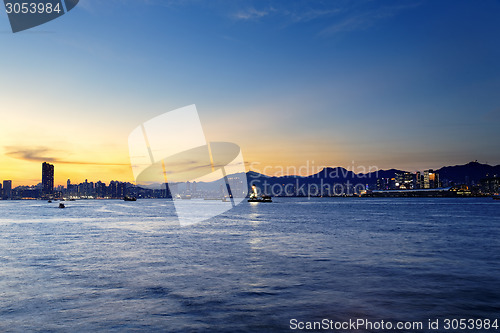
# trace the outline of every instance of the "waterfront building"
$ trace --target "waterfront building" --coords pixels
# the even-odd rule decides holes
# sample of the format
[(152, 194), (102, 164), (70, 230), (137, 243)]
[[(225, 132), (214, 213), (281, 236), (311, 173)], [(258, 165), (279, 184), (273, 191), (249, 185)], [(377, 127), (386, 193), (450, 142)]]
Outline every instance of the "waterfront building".
[(418, 171), (415, 173), (414, 180), (414, 187), (415, 189), (419, 189), (423, 188), (423, 186), (422, 175), (420, 171)]
[(438, 188), (440, 187), (439, 174), (432, 169), (430, 169), (424, 171), (424, 188), (427, 189), (431, 189)]
[(4, 180), (3, 183), (3, 192), (2, 190), (3, 195), (2, 196), (3, 200), (11, 200), (12, 198), (12, 181), (10, 180)]
[(47, 196), (52, 195), (54, 192), (54, 165), (44, 162), (42, 165), (42, 193)]
[(488, 194), (498, 194), (500, 191), (500, 177), (494, 176), (496, 177), (491, 177), (483, 179), (480, 181), (481, 185), (481, 189), (483, 193)]
[(413, 174), (409, 172), (405, 172), (401, 173), (396, 173), (396, 179), (395, 188), (398, 189), (412, 189), (414, 188), (413, 181)]

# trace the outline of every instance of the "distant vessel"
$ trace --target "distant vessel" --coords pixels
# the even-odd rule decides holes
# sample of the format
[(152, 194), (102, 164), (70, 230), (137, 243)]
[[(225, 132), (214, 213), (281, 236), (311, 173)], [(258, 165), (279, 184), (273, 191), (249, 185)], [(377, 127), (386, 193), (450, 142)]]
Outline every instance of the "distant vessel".
[(500, 195), (494, 195), (493, 198), (495, 200), (500, 200)]
[(204, 200), (208, 200), (219, 201), (225, 201), (225, 198), (223, 197), (208, 197), (204, 198)]
[[(177, 200), (181, 199), (185, 200), (189, 200), (193, 197), (189, 194), (185, 194), (181, 195), (182, 194), (178, 194), (173, 198)], [(209, 200), (211, 200), (210, 198)]]
[(65, 208), (65, 205), (63, 203), (59, 203), (59, 208)]
[(257, 197), (251, 198), (248, 199), (248, 202), (272, 202), (272, 198), (270, 196), (266, 195), (262, 195), (261, 197)]
[(271, 197), (267, 195), (263, 195), (259, 197), (257, 189), (255, 185), (252, 185), (252, 191), (248, 200), (248, 202), (272, 202), (272, 198)]
[(126, 196), (122, 199), (125, 201), (137, 201), (137, 198), (133, 197), (130, 197)]

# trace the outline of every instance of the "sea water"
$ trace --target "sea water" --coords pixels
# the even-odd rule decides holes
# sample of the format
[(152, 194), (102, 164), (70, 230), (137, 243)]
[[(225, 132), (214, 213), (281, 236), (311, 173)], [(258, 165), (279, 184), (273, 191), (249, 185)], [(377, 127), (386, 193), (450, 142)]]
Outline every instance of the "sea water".
[(199, 224), (183, 227), (178, 225), (172, 204), (162, 200), (139, 200), (135, 202), (112, 200), (86, 200), (66, 202), (66, 209), (58, 209), (58, 204), (39, 201), (0, 201), (0, 332), (67, 331), (268, 332), (285, 332), (291, 330), (291, 321), (307, 323), (325, 319), (337, 322), (361, 319), (422, 322), (424, 331), (429, 320), (440, 320), (441, 329), (445, 318), (500, 319), (500, 202), (485, 198), (454, 199), (446, 198), (275, 198), (273, 203), (243, 203), (230, 211)]

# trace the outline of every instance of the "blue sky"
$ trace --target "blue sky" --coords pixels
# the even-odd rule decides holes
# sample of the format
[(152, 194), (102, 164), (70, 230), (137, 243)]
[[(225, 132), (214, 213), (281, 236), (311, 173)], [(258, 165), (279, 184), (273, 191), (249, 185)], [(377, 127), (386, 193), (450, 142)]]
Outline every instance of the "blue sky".
[(351, 164), (413, 170), (465, 163), (471, 160), (500, 164), (500, 46), (500, 1), (255, 1), (181, 0), (175, 1), (147, 0), (81, 0), (79, 5), (67, 15), (29, 31), (12, 34), (5, 13), (0, 14), (3, 69), (0, 78), (0, 95), (2, 118), (0, 145), (1, 174), (19, 173), (17, 177), (31, 180), (28, 173), (39, 169), (39, 160), (45, 158), (63, 162), (95, 161), (96, 167), (80, 166), (79, 179), (91, 172), (128, 178), (132, 174), (128, 168), (127, 135), (139, 124), (166, 111), (196, 103), (208, 140), (238, 142), (247, 161), (271, 166), (300, 165), (312, 160), (318, 165), (346, 166)]

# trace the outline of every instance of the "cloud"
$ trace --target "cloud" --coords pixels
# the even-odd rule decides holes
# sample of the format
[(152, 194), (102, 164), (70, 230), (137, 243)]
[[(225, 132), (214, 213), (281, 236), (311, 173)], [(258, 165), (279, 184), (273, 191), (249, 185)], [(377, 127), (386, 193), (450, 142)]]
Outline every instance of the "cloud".
[(283, 26), (306, 23), (314, 21), (322, 21), (323, 28), (319, 32), (319, 36), (327, 37), (341, 32), (345, 32), (368, 29), (381, 20), (390, 18), (397, 15), (402, 11), (417, 7), (421, 4), (415, 0), (402, 1), (386, 3), (375, 3), (367, 0), (351, 1), (347, 1), (335, 2), (313, 2), (287, 1), (286, 3), (276, 2), (270, 2), (273, 4), (263, 8), (250, 7), (231, 13), (230, 18), (242, 21), (257, 21), (263, 18), (272, 16)]
[(264, 9), (257, 9), (254, 7), (249, 7), (238, 11), (230, 15), (233, 19), (245, 21), (257, 20), (270, 15), (279, 16), (293, 23), (306, 22), (336, 14), (342, 11), (337, 8), (290, 8), (287, 6), (271, 6)]
[(320, 35), (332, 35), (341, 32), (353, 31), (358, 30), (362, 30), (367, 28), (371, 26), (375, 20), (367, 14), (357, 15), (359, 16), (348, 17), (332, 25), (320, 32)]
[(264, 10), (258, 10), (252, 7), (242, 10), (232, 15), (233, 18), (239, 20), (257, 20), (263, 17), (268, 15), (273, 11), (274, 11), (272, 8)]
[(44, 147), (36, 147), (32, 148), (11, 146), (6, 147), (6, 154), (7, 156), (19, 159), (31, 161), (35, 161), (42, 162), (42, 161), (49, 162), (54, 162), (58, 159), (48, 156), (58, 152), (51, 149)]
[(124, 166), (129, 164), (119, 163), (98, 162), (80, 161), (74, 161), (62, 159), (56, 156), (64, 155), (68, 155), (68, 152), (60, 150), (55, 150), (51, 148), (42, 146), (36, 147), (11, 146), (7, 146), (5, 155), (14, 158), (34, 162), (46, 162), (62, 164), (87, 165), (94, 165), (117, 166)]
[(292, 21), (297, 23), (300, 22), (307, 22), (312, 21), (317, 19), (334, 15), (338, 14), (342, 12), (342, 10), (338, 8), (334, 8), (332, 9), (312, 9), (304, 11), (292, 12), (285, 12), (286, 16), (289, 16), (292, 20)]
[(392, 17), (396, 15), (403, 10), (412, 9), (419, 6), (421, 3), (412, 3), (390, 6), (386, 6), (361, 12), (357, 12), (356, 10), (349, 10), (345, 13), (344, 18), (326, 28), (320, 32), (320, 36), (328, 36), (336, 34), (340, 32), (345, 32), (368, 29), (377, 23), (378, 21)]

